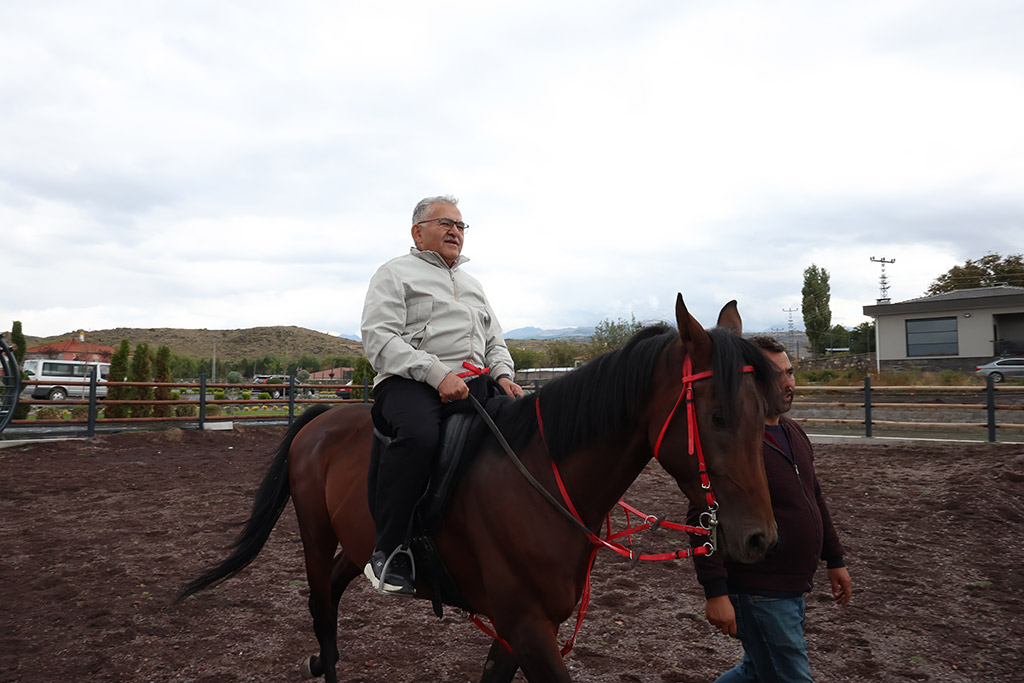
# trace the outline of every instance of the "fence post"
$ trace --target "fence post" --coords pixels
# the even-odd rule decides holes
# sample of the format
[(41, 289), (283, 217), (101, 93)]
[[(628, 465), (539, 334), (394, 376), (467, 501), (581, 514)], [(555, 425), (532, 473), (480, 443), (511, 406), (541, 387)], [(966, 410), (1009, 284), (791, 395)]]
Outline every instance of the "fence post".
[(363, 402), (368, 404), (369, 400), (369, 378), (364, 376), (363, 383)]
[(995, 393), (994, 380), (992, 374), (986, 375), (986, 397), (987, 419), (988, 441), (993, 442), (997, 441), (996, 440)]
[(90, 379), (89, 392), (88, 418), (87, 423), (87, 436), (92, 438), (95, 434), (95, 428), (97, 413), (97, 390), (98, 374), (96, 366), (89, 366), (88, 370)]
[(871, 386), (870, 375), (864, 377), (864, 398), (865, 420), (865, 436), (869, 439), (872, 435), (872, 419), (871, 396)]
[(206, 377), (205, 372), (201, 372), (199, 378), (200, 389), (198, 427), (201, 431), (204, 427), (206, 415)]
[(295, 386), (295, 374), (291, 374), (289, 377), (289, 385), (288, 394), (289, 400), (288, 423), (289, 427), (293, 424), (295, 416), (295, 395), (296, 391)]

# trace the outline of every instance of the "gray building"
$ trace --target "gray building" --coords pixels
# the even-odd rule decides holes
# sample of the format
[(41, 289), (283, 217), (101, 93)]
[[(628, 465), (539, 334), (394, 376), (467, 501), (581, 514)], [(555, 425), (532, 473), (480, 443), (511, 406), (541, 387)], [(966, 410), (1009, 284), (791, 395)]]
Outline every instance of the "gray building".
[(927, 370), (944, 369), (970, 371), (996, 357), (1011, 355), (1024, 355), (1024, 287), (998, 286), (961, 290), (894, 303), (881, 302), (863, 308), (864, 315), (875, 318), (876, 325), (878, 363), (883, 370), (918, 368)]

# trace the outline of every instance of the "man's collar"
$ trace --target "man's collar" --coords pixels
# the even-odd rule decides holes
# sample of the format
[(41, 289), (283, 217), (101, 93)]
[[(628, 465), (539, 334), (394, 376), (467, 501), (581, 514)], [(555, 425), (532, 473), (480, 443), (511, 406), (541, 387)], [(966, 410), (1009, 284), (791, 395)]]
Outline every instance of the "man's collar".
[[(448, 264), (441, 255), (437, 252), (429, 250), (419, 250), (415, 245), (409, 248), (411, 254), (428, 262), (442, 267), (449, 268)], [(471, 259), (461, 254), (453, 263), (450, 267), (452, 271), (469, 261)]]

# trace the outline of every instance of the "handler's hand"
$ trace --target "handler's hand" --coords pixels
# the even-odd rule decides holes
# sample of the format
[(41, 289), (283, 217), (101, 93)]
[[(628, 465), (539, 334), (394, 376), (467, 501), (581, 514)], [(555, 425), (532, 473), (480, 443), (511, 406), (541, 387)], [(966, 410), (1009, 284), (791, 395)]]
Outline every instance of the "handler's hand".
[(442, 403), (449, 403), (456, 400), (466, 399), (469, 395), (469, 388), (465, 381), (453, 372), (449, 372), (444, 378), (438, 387), (438, 392), (441, 399)]
[(520, 386), (508, 378), (503, 376), (498, 382), (508, 396), (515, 398), (522, 398), (524, 392)]
[(841, 567), (826, 570), (831, 583), (833, 598), (838, 605), (844, 606), (848, 604), (852, 595), (852, 580), (846, 567)]
[(737, 628), (734, 608), (728, 595), (724, 595), (708, 599), (706, 603), (706, 617), (713, 626), (724, 634), (735, 637), (737, 633)]

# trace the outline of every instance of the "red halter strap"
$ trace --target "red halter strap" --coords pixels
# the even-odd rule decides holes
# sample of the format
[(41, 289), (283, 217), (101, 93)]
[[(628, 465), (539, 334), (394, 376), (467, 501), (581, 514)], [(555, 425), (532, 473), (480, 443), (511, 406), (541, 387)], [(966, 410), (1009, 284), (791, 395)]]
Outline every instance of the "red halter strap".
[[(685, 396), (688, 440), (688, 454), (697, 456), (701, 486), (705, 490), (707, 502), (709, 509), (715, 509), (717, 505), (717, 500), (712, 488), (698, 432), (698, 426), (693, 395), (693, 382), (709, 378), (714, 375), (710, 370), (694, 374), (692, 370), (692, 363), (689, 353), (684, 357), (682, 371), (682, 389), (678, 398), (659, 433), (654, 449), (654, 459), (659, 459), (661, 446), (666, 433), (679, 406)], [(749, 365), (740, 367), (742, 372), (754, 372), (754, 367)]]

